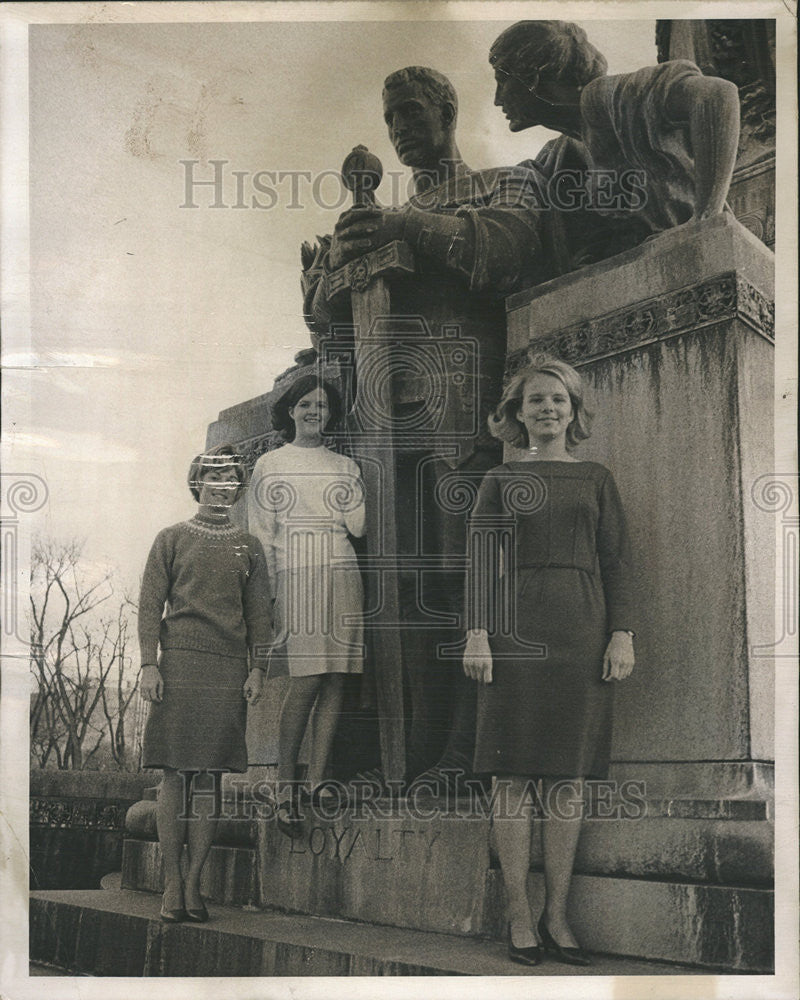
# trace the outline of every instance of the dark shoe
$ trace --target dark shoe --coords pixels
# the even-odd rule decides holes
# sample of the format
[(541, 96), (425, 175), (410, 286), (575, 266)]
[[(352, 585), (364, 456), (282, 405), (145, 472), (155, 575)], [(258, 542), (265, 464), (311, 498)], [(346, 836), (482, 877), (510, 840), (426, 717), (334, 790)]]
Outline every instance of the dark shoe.
[(208, 911), (203, 901), (201, 901), (201, 906), (196, 909), (186, 907), (185, 913), (186, 919), (191, 922), (203, 923), (208, 921), (209, 917)]
[(295, 839), (301, 835), (303, 822), (303, 818), (299, 813), (297, 805), (293, 802), (284, 802), (279, 805), (276, 814), (276, 823), (280, 831), (292, 839)]
[(550, 954), (559, 962), (570, 965), (585, 967), (591, 965), (591, 961), (581, 948), (573, 947), (563, 947), (558, 944), (550, 933), (545, 923), (543, 914), (538, 922), (538, 932), (546, 952)]
[(312, 791), (304, 787), (299, 790), (299, 803), (315, 810), (321, 810), (323, 815), (332, 818), (325, 810), (336, 810), (348, 804), (348, 796), (343, 797), (331, 790), (327, 783), (323, 782)]
[(162, 904), (160, 912), (160, 917), (163, 922), (168, 923), (177, 923), (185, 921), (187, 918), (187, 913), (184, 907), (180, 907), (172, 909), (166, 909), (162, 896)]
[(508, 936), (508, 956), (511, 961), (528, 966), (537, 966), (542, 962), (543, 956), (543, 952), (541, 946), (537, 945), (525, 947), (518, 947), (512, 944), (511, 930), (509, 925)]

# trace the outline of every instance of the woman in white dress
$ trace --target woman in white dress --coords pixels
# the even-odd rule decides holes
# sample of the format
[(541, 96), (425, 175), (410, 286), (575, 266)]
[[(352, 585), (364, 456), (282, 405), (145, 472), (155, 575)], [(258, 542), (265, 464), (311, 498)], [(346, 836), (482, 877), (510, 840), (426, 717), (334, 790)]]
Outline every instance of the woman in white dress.
[(348, 536), (361, 537), (365, 529), (364, 494), (358, 465), (352, 459), (329, 450), (322, 439), (327, 428), (335, 423), (342, 409), (337, 391), (329, 384), (310, 374), (297, 379), (273, 408), (273, 426), (284, 434), (287, 444), (260, 457), (255, 465), (249, 495), (249, 530), (261, 541), (265, 551), (274, 610), (275, 635), (270, 655), (270, 674), (289, 673), (290, 679), (279, 717), (278, 787), (291, 790), (278, 813), (279, 827), (291, 835), (298, 823), (296, 768), (301, 744), (313, 711), (313, 726), (306, 786), (313, 797), (324, 779), (342, 702), (345, 675), (363, 671), (363, 590), (359, 567)]

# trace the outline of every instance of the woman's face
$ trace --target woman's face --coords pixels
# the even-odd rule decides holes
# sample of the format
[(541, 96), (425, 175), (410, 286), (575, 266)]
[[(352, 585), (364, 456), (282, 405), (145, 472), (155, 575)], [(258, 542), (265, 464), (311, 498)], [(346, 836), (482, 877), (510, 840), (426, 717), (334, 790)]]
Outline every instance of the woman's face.
[(318, 436), (322, 434), (328, 422), (330, 415), (330, 409), (325, 390), (321, 388), (316, 388), (300, 398), (294, 406), (289, 408), (288, 412), (295, 425), (295, 438)]
[(233, 465), (214, 465), (203, 470), (200, 475), (199, 503), (206, 506), (222, 508), (229, 508), (236, 501), (241, 486)]
[(524, 83), (509, 71), (497, 66), (494, 73), (496, 85), (494, 104), (501, 108), (508, 121), (510, 131), (516, 132), (540, 124), (536, 115), (536, 103), (531, 93)]
[(567, 430), (574, 417), (574, 412), (569, 394), (563, 382), (554, 375), (538, 372), (526, 380), (517, 416), (528, 432), (530, 444), (565, 439)]
[[(503, 66), (495, 65), (494, 70), (496, 85), (494, 104), (502, 109), (508, 121), (510, 131), (516, 132), (539, 125), (562, 132), (569, 128), (569, 109), (577, 108), (579, 101), (579, 92), (565, 85), (541, 80), (537, 70), (530, 83), (523, 82), (523, 73), (517, 71), (510, 61)], [(524, 78), (530, 78), (532, 70), (528, 66)]]

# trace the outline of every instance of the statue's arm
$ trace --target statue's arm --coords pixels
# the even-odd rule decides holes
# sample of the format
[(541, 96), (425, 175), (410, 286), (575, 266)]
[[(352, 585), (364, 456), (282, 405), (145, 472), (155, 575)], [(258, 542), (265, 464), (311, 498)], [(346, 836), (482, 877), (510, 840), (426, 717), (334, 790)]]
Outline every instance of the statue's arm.
[(544, 264), (541, 239), (542, 211), (537, 199), (538, 189), (532, 170), (513, 166), (486, 173), (491, 179), (492, 190), (478, 195), (481, 174), (475, 176), (476, 198), (453, 212), (425, 211), (410, 205), (401, 214), (403, 221), (402, 238), (411, 245), (418, 257), (429, 260), (461, 274), (467, 279), (470, 290), (490, 290), (504, 294), (544, 279)]
[(670, 89), (667, 112), (673, 121), (688, 123), (689, 137), (695, 163), (696, 204), (695, 219), (709, 218), (723, 211), (735, 164), (738, 146), (740, 115), (738, 90), (734, 83), (720, 78), (692, 75), (683, 78)]

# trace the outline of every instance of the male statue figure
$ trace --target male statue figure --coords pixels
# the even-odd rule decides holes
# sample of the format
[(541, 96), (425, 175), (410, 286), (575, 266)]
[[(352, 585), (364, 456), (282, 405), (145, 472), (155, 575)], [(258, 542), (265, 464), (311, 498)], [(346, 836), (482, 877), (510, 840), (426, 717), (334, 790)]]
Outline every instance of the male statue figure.
[[(471, 772), (475, 721), (476, 694), (474, 682), (465, 678), (458, 655), (437, 658), (437, 644), (458, 642), (459, 629), (420, 627), (432, 611), (460, 622), (464, 572), (452, 565), (465, 552), (465, 495), (474, 493), (485, 471), (501, 460), (501, 451), (486, 429), (486, 417), (500, 395), (506, 347), (504, 295), (546, 278), (538, 232), (537, 186), (527, 168), (512, 167), (473, 171), (463, 160), (456, 141), (457, 95), (444, 75), (424, 67), (407, 67), (388, 76), (383, 91), (384, 118), (400, 162), (412, 168), (415, 194), (403, 208), (358, 207), (342, 213), (322, 265), (327, 272), (395, 240), (405, 241), (415, 251), (416, 273), (393, 287), (393, 318), (423, 316), (433, 339), (447, 347), (458, 341), (475, 361), (473, 370), (455, 372), (451, 360), (457, 355), (442, 350), (444, 397), (426, 403), (435, 419), (427, 447), (397, 448), (397, 479), (401, 493), (397, 507), (398, 534), (404, 553), (440, 556), (442, 570), (400, 573), (400, 595), (406, 682), (410, 706), (410, 726), (406, 739), (406, 782), (424, 775), (426, 787), (443, 791), (454, 783), (454, 774)], [(327, 300), (324, 280), (306, 286), (305, 311), (319, 349), (336, 337), (336, 324), (353, 322), (349, 310)], [(415, 406), (398, 399), (395, 411)], [(404, 376), (398, 371), (395, 386)]]

